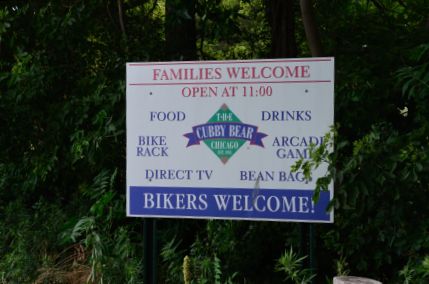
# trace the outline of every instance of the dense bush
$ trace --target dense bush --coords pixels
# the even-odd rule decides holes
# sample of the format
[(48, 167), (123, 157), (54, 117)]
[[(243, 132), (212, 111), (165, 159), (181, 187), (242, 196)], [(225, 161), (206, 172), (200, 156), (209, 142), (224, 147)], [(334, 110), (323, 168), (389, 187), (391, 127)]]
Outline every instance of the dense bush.
[[(125, 63), (132, 61), (154, 61), (171, 59), (165, 47), (165, 6), (177, 1), (94, 0), (40, 1), (7, 1), (0, 2), (0, 283), (84, 283), (88, 281), (100, 283), (142, 283), (142, 220), (125, 217)], [(335, 224), (316, 225), (318, 284), (338, 273), (349, 273), (373, 277), (389, 283), (424, 283), (428, 279), (429, 231), (429, 207), (426, 200), (429, 196), (429, 48), (427, 20), (429, 9), (425, 0), (407, 1), (342, 1), (314, 0), (316, 16), (326, 54), (336, 57), (335, 132), (335, 152), (329, 156), (335, 187)], [(305, 261), (298, 254), (301, 235), (299, 224), (260, 222), (159, 220), (158, 225), (159, 247), (159, 280), (163, 283), (179, 283), (184, 281), (182, 270), (183, 260), (187, 255), (187, 270), (193, 283), (274, 283), (311, 277), (311, 272), (305, 270)], [(269, 56), (272, 42), (267, 16), (268, 1), (227, 0), (215, 1), (197, 0), (196, 5), (196, 59), (260, 58)], [(296, 40), (300, 56), (310, 56), (297, 3), (295, 7)], [(187, 11), (178, 9), (178, 17), (188, 17)]]

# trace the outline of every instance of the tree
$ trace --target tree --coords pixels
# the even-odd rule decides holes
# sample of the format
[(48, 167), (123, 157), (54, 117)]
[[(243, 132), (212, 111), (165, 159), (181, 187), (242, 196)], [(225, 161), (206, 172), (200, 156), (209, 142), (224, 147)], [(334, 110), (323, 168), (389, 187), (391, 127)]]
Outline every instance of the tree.
[(296, 4), (292, 1), (287, 1), (276, 0), (272, 1), (266, 1), (265, 5), (266, 5), (268, 21), (271, 29), (271, 56), (275, 58), (296, 57), (298, 53), (296, 41), (295, 20), (295, 8)]
[(312, 56), (316, 57), (323, 56), (323, 50), (316, 22), (315, 23), (315, 18), (312, 5), (313, 4), (311, 0), (300, 0), (300, 4), (302, 19), (304, 25), (306, 37), (309, 45)]
[(165, 7), (165, 18), (166, 16), (165, 25), (166, 49), (168, 58), (175, 60), (196, 60), (196, 26), (195, 21), (196, 3), (194, 0), (190, 1), (166, 0)]
[[(127, 61), (183, 60), (201, 58), (210, 60), (319, 55), (315, 26), (323, 43), (323, 53), (336, 57), (336, 151), (328, 157), (332, 161), (335, 186), (335, 223), (318, 227), (318, 255), (323, 279), (336, 275), (335, 269), (394, 283), (404, 280), (427, 283), (428, 223), (429, 132), (428, 91), (429, 40), (426, 26), (429, 9), (425, 0), (407, 1), (335, 1), (329, 0), (301, 1), (302, 17), (298, 12), (298, 1), (231, 0), (215, 1), (132, 0), (122, 1), (81, 0), (24, 2), (10, 0), (0, 2), (0, 278), (5, 283), (66, 282), (71, 278), (84, 282), (89, 276), (94, 282), (137, 283), (142, 279), (141, 219), (125, 218), (125, 164), (124, 160), (125, 100), (124, 68)], [(285, 276), (274, 272), (276, 261), (285, 249), (299, 243), (299, 233), (295, 225), (258, 222), (207, 221), (193, 223), (161, 222), (159, 238), (162, 247), (160, 280), (170, 284), (180, 282), (183, 257), (188, 254), (195, 280), (213, 282), (280, 283)], [(371, 258), (361, 251), (371, 252)]]

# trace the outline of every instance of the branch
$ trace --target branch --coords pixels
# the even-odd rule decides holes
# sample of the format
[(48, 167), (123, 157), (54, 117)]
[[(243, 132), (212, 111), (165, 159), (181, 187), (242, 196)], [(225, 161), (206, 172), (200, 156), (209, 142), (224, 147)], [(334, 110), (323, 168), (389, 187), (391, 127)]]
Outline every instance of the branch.
[(121, 31), (124, 37), (125, 35), (126, 37), (126, 33), (124, 24), (123, 15), (122, 7), (122, 3), (121, 1), (123, 0), (117, 0), (118, 10), (118, 14), (119, 20)]
[(385, 10), (385, 9), (384, 5), (377, 0), (371, 0), (371, 1), (375, 6), (381, 10)]
[(151, 15), (154, 11), (156, 9), (158, 0), (155, 0), (153, 3), (152, 7), (151, 8), (147, 14), (146, 15), (147, 17)]
[(200, 39), (200, 43), (199, 48), (200, 54), (204, 60), (204, 54), (203, 50), (204, 46), (205, 30), (206, 26), (207, 18), (206, 16), (202, 22), (201, 26)]
[(406, 4), (401, 0), (397, 0), (397, 1), (402, 7), (407, 9), (408, 8)]
[(377, 9), (378, 9), (383, 13), (387, 12), (386, 11), (386, 7), (381, 3), (377, 0), (370, 0), (374, 5)]
[(313, 57), (323, 56), (323, 51), (321, 41), (316, 24), (311, 0), (300, 0), (300, 4), (302, 17), (306, 36), (311, 53)]

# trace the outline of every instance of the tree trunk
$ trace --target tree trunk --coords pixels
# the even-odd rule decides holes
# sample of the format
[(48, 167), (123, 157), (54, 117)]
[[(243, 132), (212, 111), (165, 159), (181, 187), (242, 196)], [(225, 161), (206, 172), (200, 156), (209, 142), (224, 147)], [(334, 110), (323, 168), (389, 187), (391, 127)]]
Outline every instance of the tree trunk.
[(314, 15), (313, 8), (311, 0), (300, 0), (302, 18), (308, 43), (312, 56), (315, 57), (323, 56), (323, 51), (320, 37), (318, 31)]
[(268, 0), (265, 2), (266, 6), (266, 13), (271, 29), (271, 58), (293, 57), (297, 57), (297, 47), (295, 35), (295, 18), (294, 7), (295, 9), (294, 1), (288, 0)]
[(165, 7), (165, 26), (166, 48), (167, 57), (172, 60), (192, 60), (196, 59), (196, 38), (195, 15), (195, 8), (196, 0), (166, 0)]

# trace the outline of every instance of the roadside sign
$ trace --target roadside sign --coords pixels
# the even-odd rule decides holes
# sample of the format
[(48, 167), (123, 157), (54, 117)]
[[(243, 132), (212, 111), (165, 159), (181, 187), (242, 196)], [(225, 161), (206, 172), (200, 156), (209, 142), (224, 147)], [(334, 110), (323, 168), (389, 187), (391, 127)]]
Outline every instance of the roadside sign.
[(291, 172), (291, 166), (300, 158), (309, 159), (309, 145), (320, 145), (333, 124), (334, 108), (334, 58), (319, 58), (224, 61), (127, 63), (127, 215), (137, 217), (229, 219), (310, 222), (333, 222), (333, 212), (325, 211), (333, 195), (333, 185), (329, 185), (329, 191), (322, 191), (318, 203), (312, 203), (312, 196), (317, 178), (326, 174), (327, 165), (322, 165), (314, 172), (312, 181), (306, 181), (302, 172)]

